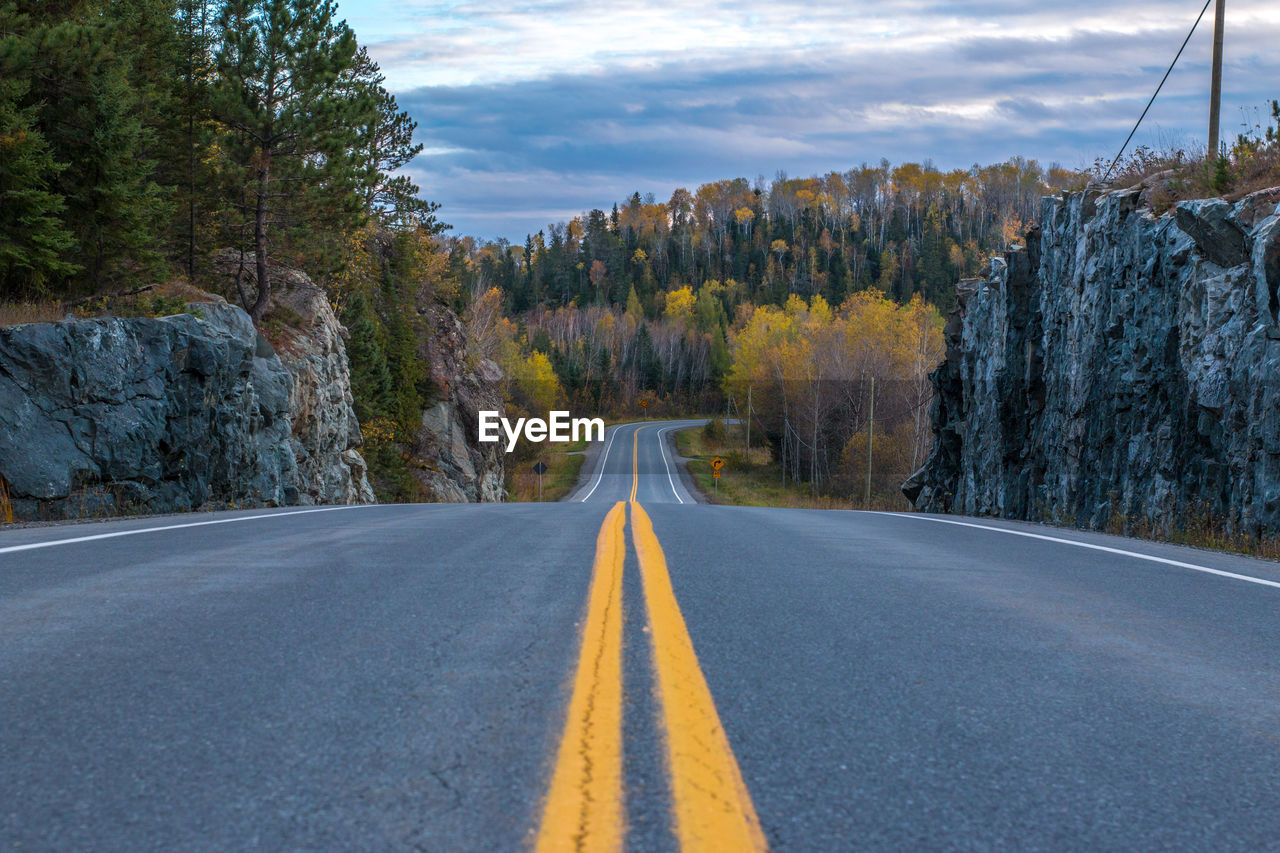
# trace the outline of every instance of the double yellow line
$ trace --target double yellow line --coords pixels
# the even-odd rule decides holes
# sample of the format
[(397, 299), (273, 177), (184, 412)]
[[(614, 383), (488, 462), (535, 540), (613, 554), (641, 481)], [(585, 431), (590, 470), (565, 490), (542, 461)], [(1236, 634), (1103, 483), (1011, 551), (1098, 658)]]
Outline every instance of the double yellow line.
[[(653, 646), (653, 662), (663, 730), (675, 833), (683, 851), (766, 851), (767, 845), (746, 786), (715, 707), (674, 593), (664, 554), (647, 513), (635, 499), (638, 486), (638, 429), (633, 444), (633, 482), (630, 495), (632, 533), (640, 568)], [(626, 831), (622, 766), (623, 742), (622, 707), (622, 580), (625, 557), (625, 503), (619, 502), (608, 513), (599, 532), (582, 642), (569, 710), (536, 843), (537, 851), (621, 851)]]

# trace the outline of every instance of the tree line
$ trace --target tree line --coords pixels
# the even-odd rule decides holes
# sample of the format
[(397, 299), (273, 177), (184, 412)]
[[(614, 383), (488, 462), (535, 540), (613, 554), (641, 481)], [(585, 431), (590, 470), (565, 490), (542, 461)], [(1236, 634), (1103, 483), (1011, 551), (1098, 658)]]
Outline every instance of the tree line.
[[(524, 247), (457, 236), (446, 240), (455, 276), (474, 296), (470, 316), (487, 318), (476, 345), (503, 363), (513, 404), (532, 412), (555, 403), (615, 414), (634, 413), (641, 398), (672, 411), (713, 411), (748, 405), (761, 442), (768, 443), (787, 476), (822, 491), (845, 491), (869, 450), (877, 460), (873, 489), (885, 496), (922, 462), (927, 443), (928, 374), (941, 358), (941, 313), (952, 303), (954, 281), (977, 273), (990, 255), (1021, 239), (1043, 195), (1082, 184), (1082, 174), (1017, 158), (998, 165), (943, 172), (927, 164), (881, 164), (797, 180), (780, 174), (771, 184), (732, 178), (674, 192), (667, 203), (636, 194), (607, 213), (600, 208), (527, 237)], [(872, 420), (872, 379), (877, 410)]]
[(790, 178), (781, 173), (771, 182), (728, 179), (702, 185), (693, 192), (679, 187), (666, 202), (637, 193), (608, 212), (598, 209), (528, 236), (523, 245), (458, 237), (451, 242), (461, 273), (475, 288), (499, 287), (509, 313), (519, 314), (546, 306), (626, 305), (633, 293), (652, 320), (662, 316), (668, 292), (714, 281), (741, 288), (752, 303), (783, 305), (791, 295), (818, 296), (837, 306), (850, 294), (873, 286), (903, 303), (916, 294), (945, 310), (952, 300), (952, 285), (958, 278), (975, 273), (989, 255), (1017, 240), (1036, 215), (1041, 196), (1084, 184), (1085, 174), (1016, 157), (1003, 163), (944, 172), (927, 163), (881, 164), (805, 178)]
[[(554, 400), (597, 411), (627, 411), (641, 397), (661, 406), (706, 411), (742, 401), (744, 376), (762, 438), (787, 460), (789, 475), (829, 489), (854, 453), (847, 427), (865, 416), (846, 385), (876, 379), (898, 403), (881, 402), (886, 425), (916, 414), (925, 363), (891, 359), (877, 368), (823, 367), (815, 392), (806, 377), (774, 375), (806, 353), (871, 347), (906, 352), (901, 329), (935, 329), (937, 316), (926, 303), (947, 306), (953, 282), (1022, 231), (1042, 193), (1077, 182), (1077, 174), (1023, 160), (945, 173), (927, 164), (879, 165), (799, 179), (716, 181), (661, 201), (639, 195), (529, 236), (523, 246), (443, 235), (446, 227), (401, 169), (418, 151), (414, 123), (385, 88), (382, 73), (328, 0), (0, 0), (0, 285), (5, 299), (67, 299), (155, 282), (182, 279), (240, 302), (266, 331), (289, 318), (272, 314), (272, 269), (301, 268), (325, 288), (348, 328), (354, 400), (382, 494), (411, 499), (413, 486), (402, 467), (433, 394), (423, 348), (427, 304), (436, 300), (465, 311), (475, 354), (495, 357), (506, 370), (512, 404), (546, 410)], [(918, 427), (905, 439), (894, 425), (889, 436), (919, 456)], [(811, 412), (830, 413), (817, 427)]]
[(0, 285), (8, 299), (93, 293), (184, 273), (193, 282), (210, 276), (209, 256), (230, 247), (237, 255), (233, 293), (259, 321), (270, 306), (270, 265), (284, 262), (324, 279), (340, 272), (345, 262), (339, 250), (371, 219), (397, 231), (439, 231), (432, 204), (419, 200), (417, 187), (395, 172), (421, 149), (411, 141), (415, 124), (383, 86), (383, 75), (327, 0), (0, 0)]

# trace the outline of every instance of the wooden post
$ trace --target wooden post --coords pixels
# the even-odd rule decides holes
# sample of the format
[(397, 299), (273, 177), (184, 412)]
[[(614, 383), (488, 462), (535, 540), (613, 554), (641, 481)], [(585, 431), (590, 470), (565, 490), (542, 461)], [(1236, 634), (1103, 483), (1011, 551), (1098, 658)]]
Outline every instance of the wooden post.
[(1219, 120), (1221, 93), (1222, 59), (1224, 35), (1225, 0), (1216, 0), (1216, 13), (1212, 57), (1211, 98), (1209, 126), (1208, 158), (1211, 163), (1219, 157)]

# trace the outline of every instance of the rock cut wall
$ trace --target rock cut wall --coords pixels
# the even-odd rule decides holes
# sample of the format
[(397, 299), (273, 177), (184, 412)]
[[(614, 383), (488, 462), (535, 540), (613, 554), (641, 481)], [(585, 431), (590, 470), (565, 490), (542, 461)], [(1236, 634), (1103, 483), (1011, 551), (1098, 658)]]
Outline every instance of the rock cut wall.
[(457, 315), (443, 306), (431, 305), (422, 309), (428, 333), (421, 345), (421, 354), (430, 366), (430, 376), (437, 398), (422, 414), (421, 423), (412, 445), (412, 473), (432, 500), (444, 502), (499, 502), (505, 499), (505, 454), (500, 443), (481, 443), (478, 439), (479, 411), (488, 410), (506, 413), (499, 390), (502, 374), (496, 363), (487, 358), (473, 357), (468, 351), (464, 328)]
[(1027, 235), (1027, 245), (994, 259), (988, 277), (959, 282), (957, 306), (947, 318), (945, 362), (932, 374), (934, 446), (926, 464), (903, 488), (919, 510), (1042, 520), (1103, 528), (1117, 515), (1161, 525), (1178, 524), (1189, 513), (1208, 513), (1249, 534), (1280, 531), (1280, 188), (1255, 193), (1234, 204), (1218, 199), (1185, 201), (1160, 217), (1145, 207), (1143, 187), (1107, 192), (1093, 190), (1043, 200), (1041, 228)]
[(235, 507), (370, 502), (374, 499), (360, 454), (361, 434), (352, 409), (348, 368), (339, 325), (322, 293), (308, 282), (297, 281), (278, 296), (298, 315), (302, 328), (289, 332), (279, 354), (255, 329), (246, 312), (220, 301), (192, 304), (189, 313), (156, 319), (104, 318), (0, 327), (0, 473), (17, 518), (50, 519)]

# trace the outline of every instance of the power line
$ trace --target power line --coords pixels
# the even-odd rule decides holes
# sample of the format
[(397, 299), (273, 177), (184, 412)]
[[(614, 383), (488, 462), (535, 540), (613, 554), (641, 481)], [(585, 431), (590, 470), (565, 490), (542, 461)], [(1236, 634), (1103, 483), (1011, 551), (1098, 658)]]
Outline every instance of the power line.
[(1184, 50), (1213, 0), (1206, 0), (1204, 7), (1191, 28), (1169, 67), (1166, 71), (1155, 91), (1148, 102), (1141, 115), (1110, 165), (1102, 180), (1107, 181), (1112, 171), (1146, 115)]

